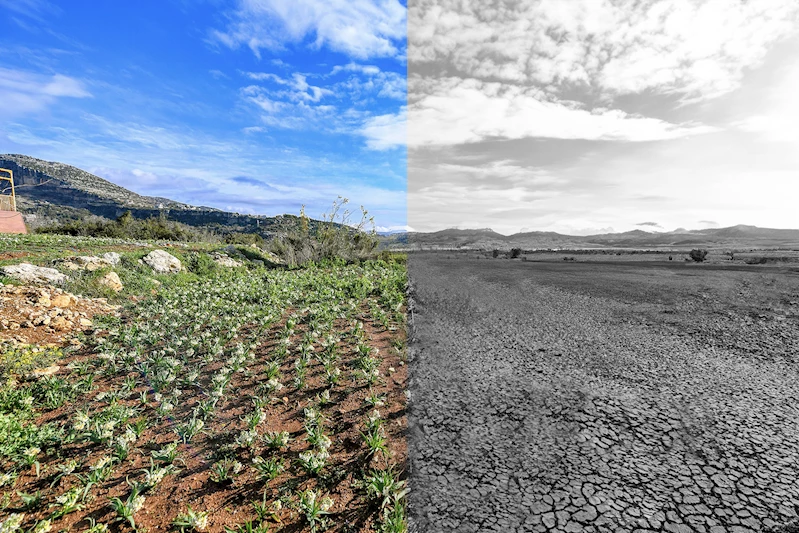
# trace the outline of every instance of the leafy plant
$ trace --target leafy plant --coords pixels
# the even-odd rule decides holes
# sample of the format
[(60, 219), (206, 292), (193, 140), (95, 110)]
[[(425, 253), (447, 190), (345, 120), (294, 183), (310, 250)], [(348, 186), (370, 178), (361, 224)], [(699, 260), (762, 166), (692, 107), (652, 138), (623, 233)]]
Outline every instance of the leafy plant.
[(193, 418), (186, 423), (177, 425), (175, 431), (177, 434), (185, 444), (189, 443), (195, 436), (201, 432), (204, 427), (204, 422), (199, 419)]
[(316, 533), (320, 527), (324, 525), (326, 516), (330, 514), (329, 510), (334, 504), (333, 500), (328, 497), (323, 497), (313, 490), (309, 489), (301, 493), (298, 504), (299, 509), (304, 516), (309, 525), (312, 533)]
[(274, 479), (284, 471), (284, 465), (282, 461), (276, 458), (271, 458), (265, 459), (261, 456), (257, 456), (253, 459), (253, 463), (258, 473), (259, 479), (270, 480)]
[(290, 434), (286, 431), (274, 432), (270, 431), (266, 432), (262, 438), (268, 447), (274, 449), (279, 449), (285, 447), (288, 443), (290, 439)]
[(364, 479), (362, 483), (366, 491), (367, 497), (371, 501), (379, 502), (381, 509), (385, 509), (394, 499), (403, 497), (407, 494), (406, 483), (404, 480), (398, 480), (396, 472), (392, 469), (386, 469), (382, 470), (372, 470)]
[(187, 506), (187, 512), (178, 514), (173, 523), (174, 526), (179, 528), (182, 533), (184, 533), (187, 529), (190, 531), (204, 531), (208, 524), (208, 512), (202, 511), (198, 512), (193, 510), (191, 506)]
[(236, 476), (241, 472), (243, 465), (234, 459), (225, 458), (212, 465), (211, 470), (210, 479), (217, 483), (231, 483)]
[(146, 498), (140, 495), (136, 487), (134, 487), (125, 501), (117, 497), (111, 498), (109, 505), (117, 515), (114, 521), (127, 521), (134, 530), (137, 530), (134, 517), (137, 512), (143, 508)]

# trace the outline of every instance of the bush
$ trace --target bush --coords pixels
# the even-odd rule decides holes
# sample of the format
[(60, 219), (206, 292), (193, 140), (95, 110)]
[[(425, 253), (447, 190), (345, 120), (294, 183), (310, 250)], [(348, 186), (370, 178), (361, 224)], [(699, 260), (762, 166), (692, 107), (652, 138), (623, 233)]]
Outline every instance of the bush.
[(208, 254), (200, 252), (189, 252), (185, 257), (184, 265), (188, 271), (198, 275), (199, 276), (208, 276), (217, 271), (218, 266)]
[(225, 235), (223, 240), (225, 244), (255, 245), (261, 247), (264, 245), (264, 240), (262, 236), (254, 233), (246, 233), (235, 232)]
[(208, 231), (202, 230), (173, 221), (167, 219), (163, 216), (144, 219), (137, 219), (133, 217), (130, 211), (126, 212), (114, 221), (104, 220), (84, 220), (37, 228), (36, 233), (113, 238), (144, 240), (160, 240), (190, 242), (218, 242), (218, 237)]
[[(270, 251), (281, 258), (291, 267), (311, 262), (330, 261), (353, 261), (372, 257), (378, 244), (373, 217), (367, 217), (368, 213), (361, 205), (361, 221), (352, 226), (350, 222), (351, 211), (342, 209), (349, 201), (345, 198), (340, 197), (333, 203), (330, 215), (323, 215), (321, 224), (312, 229), (311, 220), (306, 214), (303, 206), (300, 215), (299, 226), (278, 236), (270, 242)], [(367, 231), (367, 225), (372, 227)]]
[(701, 249), (694, 249), (690, 251), (689, 256), (693, 261), (698, 262), (704, 262), (708, 253), (707, 250)]
[(512, 259), (517, 258), (521, 255), (522, 249), (520, 248), (514, 248), (512, 249), (511, 250), (511, 254), (510, 256)]

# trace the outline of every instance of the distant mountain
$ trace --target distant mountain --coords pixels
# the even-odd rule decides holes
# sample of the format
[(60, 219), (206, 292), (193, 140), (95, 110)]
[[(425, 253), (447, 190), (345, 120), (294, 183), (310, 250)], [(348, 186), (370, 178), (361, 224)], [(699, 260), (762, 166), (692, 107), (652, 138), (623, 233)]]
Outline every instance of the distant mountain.
[(23, 155), (11, 154), (0, 154), (0, 168), (13, 170), (19, 209), (30, 225), (41, 225), (42, 221), (49, 223), (80, 219), (92, 215), (114, 220), (128, 210), (137, 218), (144, 218), (162, 216), (192, 226), (216, 230), (222, 233), (239, 232), (258, 233), (267, 239), (282, 230), (297, 224), (298, 217), (291, 215), (282, 215), (274, 217), (256, 216), (232, 213), (209, 207), (199, 207), (174, 201), (166, 198), (143, 196), (76, 167), (56, 162), (50, 162)]
[(507, 236), (485, 229), (450, 229), (428, 233), (408, 233), (406, 246), (411, 249), (477, 249), (484, 250), (521, 248), (525, 250), (542, 249), (557, 249), (626, 248), (641, 249), (652, 248), (689, 249), (698, 247), (739, 249), (744, 248), (799, 248), (799, 229), (775, 229), (738, 225), (733, 227), (695, 230), (678, 229), (672, 232), (649, 232), (638, 229), (626, 232), (581, 236), (566, 235), (553, 232), (525, 232)]

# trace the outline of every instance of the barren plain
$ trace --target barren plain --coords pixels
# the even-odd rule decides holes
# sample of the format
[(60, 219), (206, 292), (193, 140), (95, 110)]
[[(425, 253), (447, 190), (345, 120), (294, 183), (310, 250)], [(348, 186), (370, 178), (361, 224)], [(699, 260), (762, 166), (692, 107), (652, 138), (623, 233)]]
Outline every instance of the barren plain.
[(799, 379), (799, 269), (789, 266), (668, 262), (539, 262), (421, 253), (409, 255), (411, 345), (409, 422), (410, 486), (410, 530), (427, 533), (448, 532), (729, 532), (788, 531), (799, 510)]

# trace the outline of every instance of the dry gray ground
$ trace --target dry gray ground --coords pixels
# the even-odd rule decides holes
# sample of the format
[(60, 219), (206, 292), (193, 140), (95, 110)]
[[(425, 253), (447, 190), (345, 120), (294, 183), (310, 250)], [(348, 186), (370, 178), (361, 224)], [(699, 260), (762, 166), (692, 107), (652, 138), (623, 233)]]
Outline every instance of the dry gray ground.
[(717, 532), (760, 531), (796, 519), (799, 506), (799, 273), (786, 269), (755, 267), (728, 269), (708, 265), (670, 264), (542, 263), (411, 254), (408, 270), (415, 296), (411, 373), (410, 434), (411, 530), (420, 532), (623, 531)]

